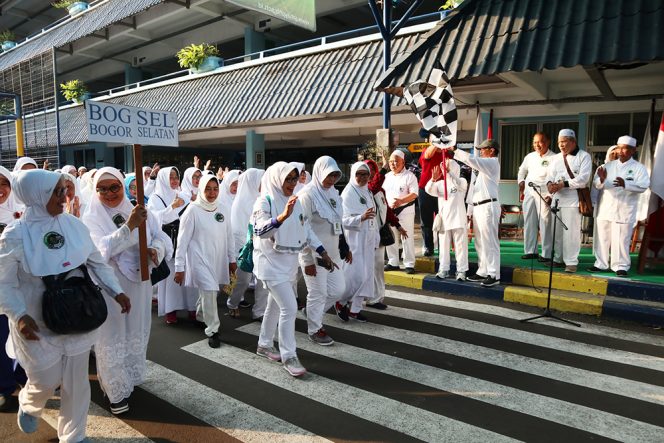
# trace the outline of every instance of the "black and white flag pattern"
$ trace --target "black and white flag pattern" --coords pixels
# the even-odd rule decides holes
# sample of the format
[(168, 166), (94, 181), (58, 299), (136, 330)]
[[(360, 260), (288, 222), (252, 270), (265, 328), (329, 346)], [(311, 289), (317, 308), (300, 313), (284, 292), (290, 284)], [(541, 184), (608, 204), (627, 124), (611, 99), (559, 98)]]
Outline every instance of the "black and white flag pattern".
[(441, 148), (447, 148), (455, 145), (457, 136), (457, 112), (452, 89), (450, 84), (445, 85), (444, 76), (444, 70), (438, 61), (430, 73), (428, 81), (418, 80), (405, 87), (403, 95), (425, 130), (433, 135), (431, 143)]

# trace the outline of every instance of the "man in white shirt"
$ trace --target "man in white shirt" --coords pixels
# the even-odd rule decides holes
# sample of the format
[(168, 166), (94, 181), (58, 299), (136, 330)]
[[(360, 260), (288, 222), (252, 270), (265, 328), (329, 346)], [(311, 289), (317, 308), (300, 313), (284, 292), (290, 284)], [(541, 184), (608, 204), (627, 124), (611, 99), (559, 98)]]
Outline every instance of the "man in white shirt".
[(596, 260), (594, 266), (587, 270), (594, 272), (606, 272), (609, 267), (609, 254), (611, 259), (609, 268), (620, 277), (626, 277), (631, 264), (629, 253), (632, 233), (634, 227), (636, 223), (636, 216), (639, 199), (638, 195), (644, 192), (650, 186), (650, 180), (645, 166), (633, 159), (636, 148), (636, 139), (629, 136), (623, 136), (618, 139), (616, 151), (619, 159), (608, 162), (598, 169), (593, 185), (596, 189), (603, 190), (602, 201), (596, 218), (598, 238), (596, 240)]
[[(546, 198), (550, 201), (546, 187), (548, 166), (555, 154), (550, 149), (550, 137), (543, 132), (537, 132), (533, 137), (533, 152), (527, 154), (519, 168), (517, 177), (520, 198), (523, 202), (524, 224), (524, 254), (521, 259), (538, 259), (543, 262), (551, 258), (552, 234), (551, 216), (549, 208), (542, 200), (535, 190), (535, 188)], [(538, 256), (538, 230), (541, 237), (542, 249), (542, 254)]]
[(575, 132), (571, 129), (562, 129), (558, 135), (558, 145), (561, 152), (553, 157), (550, 163), (547, 176), (547, 188), (553, 199), (554, 207), (557, 201), (560, 217), (568, 228), (566, 231), (560, 223), (556, 224), (554, 266), (565, 267), (565, 272), (572, 273), (577, 272), (578, 260), (581, 243), (581, 224), (582, 216), (579, 210), (579, 202), (577, 190), (588, 186), (592, 169), (592, 161), (590, 155), (578, 147)]
[(482, 142), (477, 148), (479, 152), (479, 157), (471, 157), (469, 153), (461, 150), (454, 150), (454, 158), (468, 165), (478, 172), (474, 173), (468, 193), (468, 198), (472, 205), (472, 213), (475, 238), (475, 245), (478, 255), (478, 271), (473, 275), (466, 278), (470, 281), (479, 282), (486, 288), (500, 284), (500, 245), (498, 236), (501, 208), (498, 198), (498, 184), (500, 177), (500, 164), (497, 157), (500, 149), (499, 143), (491, 138)]
[(386, 271), (399, 270), (399, 253), (400, 243), (403, 243), (403, 261), (406, 273), (413, 274), (415, 265), (414, 234), (415, 201), (418, 195), (418, 184), (416, 176), (410, 171), (405, 168), (405, 153), (400, 150), (396, 150), (390, 155), (389, 162), (390, 172), (386, 174), (383, 185), (388, 203), (398, 217), (400, 225), (407, 231), (408, 238), (402, 239), (399, 231), (392, 227), (395, 243), (386, 247), (388, 258), (388, 263), (385, 267)]

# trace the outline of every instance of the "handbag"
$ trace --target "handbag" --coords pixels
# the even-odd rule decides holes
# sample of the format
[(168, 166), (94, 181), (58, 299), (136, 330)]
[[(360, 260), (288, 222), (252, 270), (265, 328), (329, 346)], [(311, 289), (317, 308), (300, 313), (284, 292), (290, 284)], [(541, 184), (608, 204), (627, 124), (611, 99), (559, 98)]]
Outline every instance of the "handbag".
[(171, 273), (165, 258), (164, 258), (158, 266), (152, 269), (150, 277), (153, 286), (163, 280), (167, 278)]
[[(593, 207), (591, 198), (590, 194), (590, 190), (587, 186), (583, 188), (578, 188), (577, 191), (579, 203), (579, 210), (582, 215), (589, 217), (593, 215)], [(570, 168), (568, 164), (565, 156), (563, 156), (564, 163), (568, 173), (571, 179), (574, 179), (575, 177)]]
[[(60, 274), (42, 277), (46, 289), (43, 294), (42, 305), (42, 316), (47, 327), (52, 331), (58, 334), (67, 334), (87, 332), (96, 329), (103, 324), (108, 315), (106, 302), (99, 287), (91, 279), (86, 266), (82, 264), (76, 268)], [(83, 276), (77, 275), (68, 276), (78, 270), (82, 271)]]
[(380, 210), (376, 211), (381, 227), (379, 228), (379, 232), (380, 240), (379, 244), (381, 247), (388, 246), (394, 244), (396, 240), (392, 231), (388, 223), (382, 220), (380, 214)]
[(248, 226), (247, 240), (243, 246), (240, 250), (237, 260), (237, 264), (240, 269), (245, 272), (250, 273), (252, 272), (254, 267), (253, 258), (253, 227), (250, 223)]

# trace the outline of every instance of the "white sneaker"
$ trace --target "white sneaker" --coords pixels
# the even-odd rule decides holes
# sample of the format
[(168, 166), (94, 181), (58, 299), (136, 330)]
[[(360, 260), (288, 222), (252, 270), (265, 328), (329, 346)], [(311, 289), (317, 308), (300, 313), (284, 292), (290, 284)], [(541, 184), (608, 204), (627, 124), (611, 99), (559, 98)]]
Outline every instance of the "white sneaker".
[(464, 272), (457, 272), (456, 275), (456, 280), (459, 281), (465, 281), (466, 279), (466, 273)]
[(284, 362), (283, 367), (288, 373), (294, 377), (298, 377), (306, 374), (307, 370), (302, 366), (297, 357), (291, 357)]
[(440, 279), (444, 279), (449, 278), (449, 271), (439, 271), (436, 275), (436, 277)]

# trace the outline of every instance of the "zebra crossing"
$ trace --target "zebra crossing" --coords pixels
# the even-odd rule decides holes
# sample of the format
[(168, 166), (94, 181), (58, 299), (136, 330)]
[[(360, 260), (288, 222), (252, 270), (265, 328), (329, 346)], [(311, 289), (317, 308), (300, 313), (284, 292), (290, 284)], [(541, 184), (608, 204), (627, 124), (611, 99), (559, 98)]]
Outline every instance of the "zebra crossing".
[[(519, 323), (528, 314), (514, 309), (420, 294), (387, 290), (389, 310), (368, 312), (370, 323), (341, 322), (334, 314), (326, 314), (324, 324), (336, 342), (332, 347), (320, 347), (307, 340), (305, 320), (296, 321), (298, 352), (309, 373), (303, 380), (290, 377), (280, 365), (255, 355), (260, 323), (222, 319), (222, 348), (212, 350), (197, 329), (173, 329), (155, 321), (149, 352), (148, 379), (140, 388), (142, 398), (132, 401), (132, 410), (126, 417), (111, 417), (102, 403), (92, 405), (87, 435), (94, 441), (159, 441), (153, 430), (130, 418), (133, 410), (149, 407), (153, 400), (166, 407), (162, 425), (167, 426), (169, 414), (178, 417), (178, 424), (196, 423), (187, 438), (173, 437), (172, 441), (206, 441), (194, 438), (194, 431), (207, 426), (215, 432), (205, 439), (250, 442), (405, 441), (462, 442), (543, 441), (615, 441), (664, 442), (664, 334), (658, 331), (635, 332), (587, 323), (578, 329), (559, 322)], [(49, 410), (43, 418), (55, 427), (57, 408)]]

